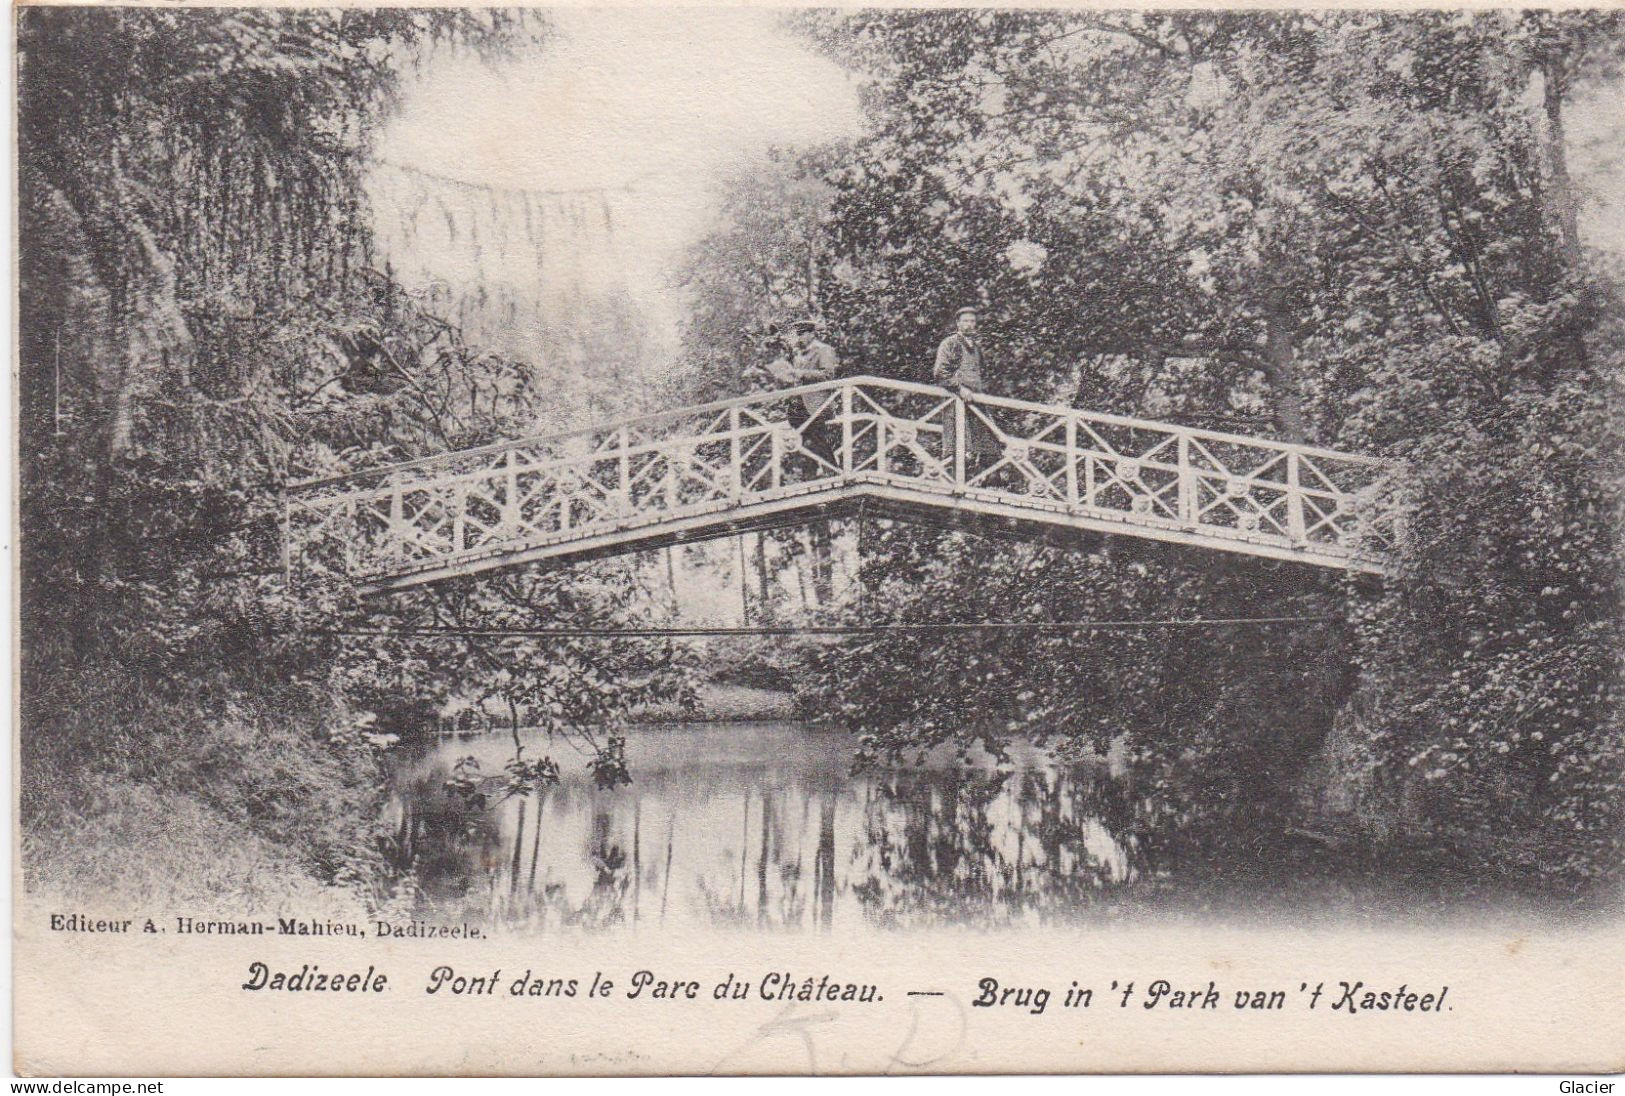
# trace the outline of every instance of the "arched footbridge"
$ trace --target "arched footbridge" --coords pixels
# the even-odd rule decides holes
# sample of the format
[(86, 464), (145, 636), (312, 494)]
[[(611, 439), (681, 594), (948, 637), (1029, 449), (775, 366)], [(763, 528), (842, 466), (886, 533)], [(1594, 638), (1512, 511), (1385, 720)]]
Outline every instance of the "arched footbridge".
[(341, 573), (369, 592), (406, 588), (499, 568), (588, 559), (856, 513), (1060, 541), (1118, 535), (1377, 575), (1403, 532), (1389, 502), (1392, 468), (1380, 460), (1327, 449), (979, 394), (962, 397), (937, 387), (868, 377), (855, 377), (620, 420), (572, 432), (516, 440), (290, 485), (285, 496), (285, 561), (292, 574)]

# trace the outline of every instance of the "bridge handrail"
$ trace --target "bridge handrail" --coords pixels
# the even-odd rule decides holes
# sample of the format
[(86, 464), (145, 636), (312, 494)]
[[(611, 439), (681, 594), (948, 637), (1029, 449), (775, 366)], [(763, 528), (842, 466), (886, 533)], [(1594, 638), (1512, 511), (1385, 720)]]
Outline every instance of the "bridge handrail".
[[(289, 483), (284, 490), (296, 493), (356, 480), (438, 466), (519, 448), (543, 445), (635, 427), (766, 403), (775, 403), (791, 397), (848, 388), (883, 388), (907, 393), (959, 399), (955, 391), (941, 386), (865, 375), (857, 375), (644, 414), (620, 418), (570, 430), (524, 436), (464, 449)], [(1080, 421), (1184, 435), (1193, 438), (1374, 467), (1395, 467), (1391, 461), (1334, 449), (1082, 409), (1062, 404), (1048, 404), (972, 392), (966, 402), (1024, 412), (1068, 416)]]

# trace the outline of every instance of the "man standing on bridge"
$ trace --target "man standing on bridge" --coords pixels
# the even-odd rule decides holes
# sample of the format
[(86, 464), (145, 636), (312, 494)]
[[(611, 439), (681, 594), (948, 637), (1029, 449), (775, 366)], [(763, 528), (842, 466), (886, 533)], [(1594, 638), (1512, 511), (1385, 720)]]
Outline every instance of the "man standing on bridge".
[[(983, 345), (977, 336), (977, 309), (967, 306), (959, 310), (956, 316), (956, 331), (939, 343), (932, 380), (951, 389), (963, 400), (973, 393), (982, 390)], [(1001, 452), (997, 440), (966, 403), (967, 427), (966, 461), (975, 455), (994, 456)], [(955, 421), (951, 416), (944, 425), (944, 460), (954, 462), (957, 445), (957, 433)]]
[[(805, 385), (833, 379), (839, 367), (839, 360), (834, 348), (816, 337), (818, 322), (810, 318), (796, 321), (791, 328), (792, 359), (787, 370), (774, 372), (776, 379), (791, 385)], [(811, 454), (833, 466), (840, 466), (826, 422), (807, 428), (808, 422), (828, 400), (829, 394), (824, 391), (800, 395), (800, 411), (793, 406), (789, 410), (790, 424), (802, 433), (802, 443)]]

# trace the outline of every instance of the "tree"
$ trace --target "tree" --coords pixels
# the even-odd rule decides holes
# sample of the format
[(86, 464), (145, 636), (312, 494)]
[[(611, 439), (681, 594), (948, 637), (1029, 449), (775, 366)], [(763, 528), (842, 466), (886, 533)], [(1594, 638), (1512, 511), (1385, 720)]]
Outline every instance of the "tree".
[[(217, 820), (286, 838), (290, 815), (332, 820), (297, 835), (313, 869), (331, 882), (342, 864), (371, 864), (379, 793), (378, 746), (427, 717), (453, 686), (428, 672), (442, 661), (403, 644), (342, 642), (328, 633), (433, 615), (434, 604), (365, 605), (340, 585), (289, 591), (279, 562), (280, 489), (288, 481), (479, 444), (531, 430), (551, 392), (534, 364), (471, 344), (427, 292), (409, 292), (375, 261), (364, 184), (370, 140), (393, 106), (398, 79), (430, 50), (497, 51), (543, 33), (539, 18), (499, 11), (38, 9), (19, 15), (19, 98), (21, 474), (25, 826), (36, 841), (53, 820), (161, 793), (208, 804)], [(603, 713), (674, 688), (668, 652), (627, 652), (616, 665), (644, 662), (613, 683), (602, 651), (571, 650), (562, 679), (534, 654), (466, 659), (458, 688), (549, 709), (554, 722)], [(522, 605), (565, 597), (556, 579), (460, 591), (454, 605), (512, 619)], [(576, 604), (599, 620), (624, 612), (635, 587), (611, 567), (596, 595)], [(626, 776), (613, 742), (592, 763), (612, 781)], [(213, 791), (240, 783), (265, 789), (234, 801)], [(104, 780), (122, 781), (130, 796), (94, 794)], [(514, 776), (532, 787), (546, 772), (532, 764)]]
[[(1521, 825), (1574, 877), (1617, 870), (1620, 809), (1617, 541), (1618, 296), (1580, 240), (1562, 139), (1563, 105), (1578, 81), (1617, 70), (1621, 24), (1614, 14), (1077, 13), (862, 12), (808, 17), (809, 33), (869, 77), (870, 135), (812, 167), (835, 190), (825, 227), (832, 279), (821, 300), (866, 370), (919, 379), (948, 316), (966, 298), (983, 301), (995, 392), (1319, 442), (1394, 458), (1407, 466), (1413, 537), (1381, 595), (1319, 579), (1295, 580), (1123, 548), (1067, 562), (896, 529), (875, 542), (871, 594), (894, 620), (936, 619), (944, 607), (994, 620), (1042, 614), (1252, 615), (1263, 596), (1282, 613), (1352, 613), (1359, 627), (1292, 637), (1153, 635), (1102, 644), (1071, 638), (1014, 643), (974, 638), (928, 654), (913, 640), (863, 644), (822, 664), (828, 702), (883, 755), (949, 742), (995, 750), (1018, 731), (1087, 745), (1126, 731), (1171, 779), (1202, 770), (1263, 819), (1282, 814), (1259, 790), (1291, 782), (1332, 728), (1371, 749), (1376, 784), (1395, 797), (1421, 777), (1431, 792), (1404, 795), (1412, 830), (1469, 835), (1504, 852)], [(1234, 737), (1248, 723), (1268, 725), (1276, 784), (1246, 779), (1261, 757)], [(1313, 698), (1282, 709), (1279, 696)]]

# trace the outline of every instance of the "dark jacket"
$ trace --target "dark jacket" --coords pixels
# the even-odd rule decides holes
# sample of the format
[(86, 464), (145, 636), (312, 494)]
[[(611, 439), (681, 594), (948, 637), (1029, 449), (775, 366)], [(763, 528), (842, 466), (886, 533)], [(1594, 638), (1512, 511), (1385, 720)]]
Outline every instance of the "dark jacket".
[[(793, 358), (794, 385), (805, 385), (833, 379), (839, 367), (838, 355), (832, 346), (814, 338), (805, 347), (795, 351)], [(802, 394), (800, 400), (809, 414), (818, 410), (829, 397), (826, 392)]]
[(839, 367), (838, 357), (832, 346), (814, 338), (804, 347), (794, 352), (793, 365), (797, 376), (795, 384), (814, 383), (832, 378)]
[(935, 381), (946, 386), (961, 385), (974, 391), (981, 391), (983, 384), (981, 369), (982, 365), (982, 350), (979, 341), (969, 339), (956, 332), (942, 341), (938, 349), (933, 375)]

